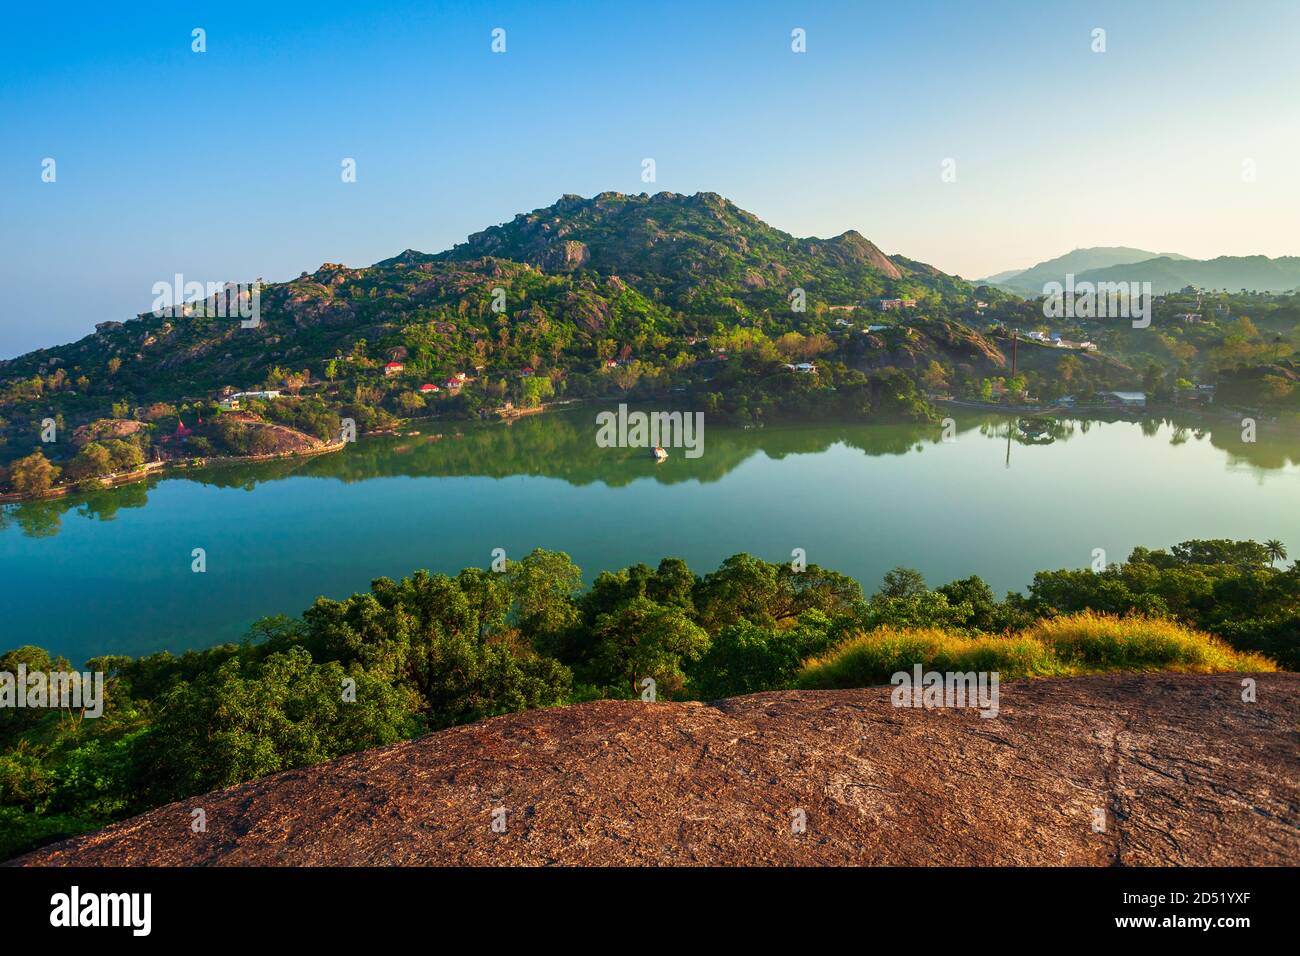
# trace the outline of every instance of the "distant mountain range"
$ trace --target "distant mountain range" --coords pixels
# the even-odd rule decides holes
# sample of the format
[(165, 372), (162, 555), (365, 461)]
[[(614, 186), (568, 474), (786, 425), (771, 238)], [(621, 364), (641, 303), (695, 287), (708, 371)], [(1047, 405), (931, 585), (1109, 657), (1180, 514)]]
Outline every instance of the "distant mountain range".
[(1002, 272), (979, 281), (1030, 295), (1042, 295), (1044, 284), (1051, 281), (1063, 282), (1065, 274), (1072, 274), (1077, 277), (1084, 272), (1163, 258), (1171, 260), (1185, 260), (1189, 258), (1175, 253), (1159, 253), (1128, 247), (1092, 247), (1077, 249), (1058, 257), (1041, 262), (1027, 269)]
[(1066, 274), (1073, 274), (1075, 282), (1111, 282), (1124, 281), (1151, 282), (1154, 294), (1167, 294), (1189, 286), (1210, 289), (1286, 292), (1300, 288), (1300, 257), (1224, 256), (1208, 260), (1197, 260), (1174, 253), (1156, 253), (1128, 247), (1092, 247), (1073, 251), (1024, 270), (999, 273), (979, 281), (1030, 297), (1043, 294), (1045, 284), (1052, 282), (1064, 283)]
[(1209, 260), (1179, 260), (1163, 257), (1137, 263), (1116, 265), (1088, 271), (1076, 276), (1076, 281), (1150, 281), (1155, 294), (1165, 294), (1190, 286), (1211, 290), (1218, 289), (1235, 292), (1243, 289), (1254, 292), (1288, 292), (1300, 288), (1300, 257), (1292, 256), (1273, 259), (1261, 255), (1240, 257), (1224, 256)]

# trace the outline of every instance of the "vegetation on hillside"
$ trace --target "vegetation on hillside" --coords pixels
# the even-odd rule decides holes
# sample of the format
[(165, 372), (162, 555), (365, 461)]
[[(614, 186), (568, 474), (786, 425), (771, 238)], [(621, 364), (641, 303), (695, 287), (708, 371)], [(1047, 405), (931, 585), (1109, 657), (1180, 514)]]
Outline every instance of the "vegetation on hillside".
[[(214, 317), (200, 302), (183, 315), (143, 315), (123, 323), (107, 318), (82, 340), (0, 361), (0, 489), (32, 495), (59, 482), (85, 481), (129, 468), (113, 447), (84, 448), (73, 435), (90, 426), (135, 445), (144, 460), (255, 454), (275, 437), (245, 420), (286, 423), (321, 438), (337, 435), (339, 418), (351, 418), (360, 434), (391, 429), (400, 418), (463, 418), (560, 400), (615, 399), (704, 411), (719, 420), (754, 426), (784, 420), (927, 420), (937, 416), (928, 398), (1055, 402), (1067, 394), (1086, 406), (1107, 389), (1145, 389), (1156, 403), (1201, 406), (1218, 384), (1218, 404), (1300, 419), (1300, 305), (1295, 294), (1177, 292), (1159, 298), (1151, 328), (1134, 329), (1126, 319), (1045, 319), (1042, 302), (970, 283), (900, 255), (889, 256), (855, 231), (827, 240), (797, 238), (773, 228), (716, 194), (602, 195), (589, 199), (567, 196), (435, 256), (411, 251), (362, 269), (333, 264), (261, 290), (259, 323)], [(281, 391), (272, 401), (244, 400), (235, 422), (216, 403), (235, 392)], [(1060, 335), (1071, 347), (1026, 339), (1030, 331)]]
[[(453, 577), (421, 571), (399, 581), (380, 577), (366, 591), (341, 600), (320, 598), (298, 618), (270, 617), (255, 623), (244, 642), (184, 653), (91, 659), (85, 669), (108, 675), (103, 716), (44, 709), (0, 709), (0, 859), (59, 836), (84, 831), (173, 800), (433, 730), (503, 713), (605, 697), (636, 698), (651, 678), (659, 699), (716, 698), (793, 686), (840, 687), (879, 683), (919, 662), (928, 667), (1000, 671), (1003, 678), (1113, 670), (1237, 670), (1300, 669), (1300, 563), (1280, 570), (1285, 552), (1277, 542), (1190, 541), (1166, 550), (1137, 549), (1127, 562), (1100, 573), (1067, 570), (1039, 573), (1029, 591), (999, 600), (976, 575), (932, 589), (915, 570), (895, 568), (868, 599), (855, 580), (812, 564), (800, 570), (739, 553), (702, 577), (677, 558), (603, 573), (584, 591), (580, 571), (565, 554), (539, 550), (499, 572), (469, 567)], [(0, 656), (0, 672), (70, 670), (70, 663), (29, 644)]]
[(1223, 641), (1165, 618), (1119, 617), (1088, 611), (1038, 621), (1029, 628), (1006, 635), (973, 637), (938, 628), (883, 628), (848, 639), (823, 658), (811, 659), (795, 680), (798, 687), (818, 689), (856, 687), (887, 682), (892, 674), (910, 670), (917, 663), (940, 672), (999, 672), (1000, 680), (1052, 676), (1068, 676), (1117, 670), (1204, 672), (1276, 670), (1276, 665), (1264, 655), (1234, 650)]

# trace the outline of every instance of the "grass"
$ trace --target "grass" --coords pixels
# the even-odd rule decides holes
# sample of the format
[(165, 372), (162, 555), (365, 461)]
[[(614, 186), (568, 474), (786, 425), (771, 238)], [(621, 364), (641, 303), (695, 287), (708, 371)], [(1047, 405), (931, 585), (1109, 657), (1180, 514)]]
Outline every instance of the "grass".
[(1278, 671), (1278, 665), (1262, 655), (1234, 650), (1220, 639), (1164, 619), (1128, 617), (1086, 612), (1039, 621), (1025, 630), (1006, 636), (970, 636), (940, 629), (881, 629), (853, 637), (822, 657), (808, 661), (794, 686), (812, 689), (849, 688), (888, 683), (893, 673), (910, 670), (918, 663), (931, 670), (999, 672), (1000, 680), (1124, 671), (1166, 671), (1203, 673), (1245, 671)]

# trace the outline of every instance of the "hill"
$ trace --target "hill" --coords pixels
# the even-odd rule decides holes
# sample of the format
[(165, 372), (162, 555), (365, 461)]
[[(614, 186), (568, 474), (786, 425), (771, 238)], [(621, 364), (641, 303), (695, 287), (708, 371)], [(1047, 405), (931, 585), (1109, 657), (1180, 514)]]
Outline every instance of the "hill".
[(1260, 255), (1242, 257), (1224, 256), (1209, 260), (1190, 260), (1161, 257), (1145, 261), (1088, 270), (1076, 275), (1076, 281), (1106, 282), (1125, 281), (1151, 282), (1153, 294), (1160, 295), (1178, 291), (1187, 286), (1231, 291), (1248, 290), (1252, 292), (1285, 292), (1300, 288), (1300, 257), (1281, 257), (1273, 259)]
[[(71, 465), (72, 446), (43, 438), (48, 420), (72, 430), (98, 420), (148, 422), (127, 441), (145, 459), (239, 454), (245, 441), (210, 432), (162, 448), (163, 436), (185, 434), (186, 419), (213, 422), (243, 394), (244, 411), (324, 437), (336, 435), (340, 418), (352, 419), (360, 433), (391, 429), (398, 419), (423, 417), (475, 418), (507, 407), (534, 407), (551, 398), (688, 402), (721, 419), (744, 424), (783, 417), (917, 420), (931, 416), (915, 379), (935, 360), (972, 380), (1005, 364), (998, 349), (965, 324), (1010, 296), (970, 284), (903, 255), (889, 255), (855, 230), (827, 239), (793, 237), (713, 193), (633, 195), (606, 192), (589, 199), (571, 196), (473, 235), (438, 255), (409, 250), (365, 268), (328, 262), (294, 280), (261, 286), (255, 322), (233, 314), (214, 298), (188, 303), (179, 314), (144, 314), (124, 322), (107, 318), (86, 338), (0, 362), (0, 468), (22, 460), (17, 480), (0, 472), (0, 488), (31, 495), (74, 472), (95, 477), (111, 467), (111, 449), (92, 448), (95, 459)], [(867, 338), (887, 306), (891, 328), (929, 323), (934, 336)], [(821, 360), (817, 376), (786, 375), (795, 362)]]
[(1077, 275), (1088, 271), (1150, 260), (1163, 257), (1173, 260), (1181, 260), (1187, 257), (1169, 253), (1157, 253), (1129, 247), (1090, 247), (1076, 249), (1064, 255), (1041, 262), (1027, 269), (1000, 273), (979, 281), (1009, 289), (1031, 296), (1042, 295), (1044, 283), (1053, 282), (1063, 282), (1067, 274)]
[(856, 301), (886, 292), (894, 283), (951, 292), (969, 288), (961, 281), (901, 256), (888, 257), (873, 243), (852, 229), (831, 239), (801, 239), (774, 228), (715, 193), (635, 195), (606, 192), (588, 200), (569, 194), (550, 207), (517, 216), (512, 222), (483, 231), (434, 259), (468, 262), (492, 256), (526, 263), (549, 272), (571, 272), (581, 268), (623, 277), (638, 289), (663, 288), (678, 307), (688, 308), (716, 289), (742, 296), (773, 289), (783, 298), (794, 285), (832, 300)]
[[(775, 335), (804, 327), (803, 315), (792, 310), (787, 296), (797, 287), (806, 292), (810, 310), (819, 302), (859, 305), (880, 295), (964, 299), (972, 293), (970, 285), (921, 263), (887, 255), (855, 231), (829, 239), (798, 239), (771, 227), (716, 194), (633, 196), (605, 192), (589, 200), (574, 196), (471, 236), (468, 241), (436, 256), (411, 250), (363, 269), (328, 263), (291, 281), (262, 287), (260, 326), (246, 329), (238, 320), (190, 316), (174, 319), (145, 314), (126, 322), (102, 321), (94, 334), (70, 344), (44, 349), (0, 363), (0, 377), (11, 381), (63, 368), (71, 381), (87, 376), (82, 392), (166, 396), (199, 395), (227, 383), (250, 388), (278, 366), (321, 366), (332, 357), (349, 355), (360, 338), (375, 355), (402, 349), (413, 364), (483, 359), (516, 369), (534, 353), (597, 359), (601, 339), (634, 346), (652, 335), (708, 334), (720, 323), (749, 322)], [(494, 288), (506, 289), (504, 313), (491, 310)], [(501, 321), (510, 322), (504, 346), (499, 337)]]
[[(1293, 735), (1300, 712), (1300, 674), (1257, 674), (1258, 702), (1241, 702), (1242, 675), (1122, 674), (1004, 683), (999, 717), (987, 721), (971, 710), (914, 710), (891, 707), (888, 689), (767, 692), (705, 704), (604, 701), (511, 714), (272, 776), (163, 807), (103, 830), (41, 849), (16, 861), (19, 865), (603, 865), (644, 864), (1095, 865), (1293, 865), (1300, 861), (1300, 766)], [(206, 812), (207, 832), (191, 833), (192, 811)], [(504, 808), (505, 832), (492, 829), (496, 808)], [(806, 833), (792, 833), (797, 810), (806, 822)]]

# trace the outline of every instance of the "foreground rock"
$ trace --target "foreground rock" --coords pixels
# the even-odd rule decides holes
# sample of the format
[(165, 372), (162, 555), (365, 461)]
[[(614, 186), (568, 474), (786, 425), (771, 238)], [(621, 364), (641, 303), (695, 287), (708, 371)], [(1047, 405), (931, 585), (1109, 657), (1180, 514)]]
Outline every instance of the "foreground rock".
[[(93, 834), (47, 847), (18, 861), (28, 865), (822, 864), (1273, 865), (1300, 863), (1300, 674), (1256, 674), (1258, 702), (1242, 702), (1242, 676), (1157, 674), (1017, 682), (1002, 686), (1000, 716), (982, 720), (975, 711), (894, 709), (887, 689), (764, 693), (713, 704), (602, 702), (505, 716), (278, 775), (162, 808)], [(206, 810), (207, 833), (191, 833), (192, 809)], [(506, 833), (493, 832), (493, 810), (505, 807)], [(796, 809), (806, 815), (806, 833), (791, 833)], [(1098, 811), (1104, 811), (1105, 832), (1093, 832)]]

